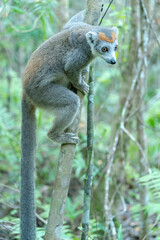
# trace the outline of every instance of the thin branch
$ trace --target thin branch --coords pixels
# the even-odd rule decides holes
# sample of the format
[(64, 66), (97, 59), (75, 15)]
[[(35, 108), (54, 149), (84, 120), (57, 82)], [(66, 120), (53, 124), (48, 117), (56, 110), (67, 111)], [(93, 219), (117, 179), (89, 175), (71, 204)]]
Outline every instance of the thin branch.
[(122, 203), (123, 209), (119, 214), (122, 214), (127, 211), (126, 203), (125, 202), (124, 198), (120, 192), (119, 190), (118, 193), (120, 197)]
[(36, 216), (38, 220), (39, 220), (46, 225), (47, 225), (47, 221), (46, 221), (41, 217), (40, 216), (40, 215), (36, 213)]
[(90, 212), (91, 192), (92, 183), (93, 175), (93, 150), (93, 141), (94, 137), (93, 136), (93, 121), (94, 101), (94, 87), (93, 68), (93, 64), (90, 68), (89, 77), (89, 87), (90, 85), (88, 96), (87, 118), (87, 144), (88, 164), (88, 169), (86, 175), (85, 187), (84, 196), (84, 207), (82, 223), (82, 229), (83, 229), (81, 238), (82, 240), (86, 240), (88, 235), (89, 228)]
[[(10, 208), (14, 209), (18, 209), (20, 207), (18, 206), (12, 205), (3, 201), (0, 201), (0, 203)], [(0, 184), (0, 186), (2, 186), (18, 193), (19, 193), (19, 190), (15, 189), (3, 184)], [(47, 224), (47, 220), (46, 222), (41, 216), (40, 218), (40, 215), (36, 213), (36, 216), (38, 220), (39, 220), (46, 225)]]
[(125, 134), (128, 135), (129, 138), (134, 142), (135, 142), (137, 146), (141, 152), (141, 153), (144, 159), (145, 157), (145, 155), (141, 146), (131, 133), (123, 126), (120, 128), (124, 131), (123, 132), (127, 133)]
[(138, 107), (132, 112), (131, 112), (129, 116), (127, 116), (125, 120), (125, 124), (128, 123), (133, 116), (137, 115), (138, 112), (141, 107), (141, 103), (139, 103)]
[[(123, 210), (114, 215), (113, 218), (114, 218), (121, 215), (127, 211), (127, 209), (126, 204), (124, 198), (120, 192), (118, 189), (116, 193), (120, 196), (120, 198), (123, 208)], [(119, 185), (119, 187), (120, 187), (120, 186)]]
[(103, 20), (109, 9), (113, 1), (114, 0), (111, 0), (109, 3), (109, 4), (105, 12), (100, 21), (98, 25), (100, 26)]
[(145, 240), (150, 234), (151, 232), (152, 234), (152, 229), (157, 225), (160, 219), (159, 217), (158, 217), (154, 224), (152, 226), (151, 230), (146, 234), (142, 240)]
[(14, 209), (18, 209), (19, 207), (20, 206), (16, 206), (9, 203), (5, 201), (5, 203), (3, 199), (3, 201), (0, 201), (1, 205), (2, 203), (3, 205), (8, 207), (9, 208)]
[(148, 13), (145, 7), (143, 0), (140, 0), (140, 2), (142, 9), (143, 10), (146, 21), (150, 27), (154, 35), (156, 40), (159, 47), (160, 49), (160, 42), (159, 42), (157, 34), (154, 29), (148, 16)]
[(138, 80), (140, 76), (143, 65), (144, 64), (143, 57), (142, 58), (139, 63), (139, 66), (138, 67), (136, 76), (134, 77), (131, 85), (129, 93), (126, 100), (121, 114), (121, 127), (123, 127), (122, 125), (124, 125), (125, 121), (125, 117), (127, 109), (129, 105), (129, 103), (131, 99), (131, 97), (132, 95)]
[(124, 198), (121, 194), (119, 190), (119, 189), (122, 184), (118, 184), (120, 185), (116, 186), (116, 190), (115, 190), (114, 194), (113, 194), (109, 204), (109, 208), (111, 209), (112, 205), (113, 205), (116, 194), (118, 194), (120, 196), (120, 200), (121, 200), (123, 206), (123, 210), (121, 211), (117, 214), (112, 217), (115, 218), (115, 217), (120, 215), (124, 213), (124, 211), (125, 213), (127, 209), (126, 204)]
[(44, 14), (40, 14), (35, 20), (33, 24), (33, 27), (31, 29), (25, 30), (18, 30), (11, 22), (11, 26), (16, 32), (21, 33), (26, 33), (31, 32), (35, 30), (37, 26), (37, 24), (39, 20), (42, 16)]
[(18, 193), (21, 192), (17, 189), (11, 187), (7, 185), (3, 184), (0, 183), (0, 187), (1, 185), (2, 187), (10, 189), (10, 190)]

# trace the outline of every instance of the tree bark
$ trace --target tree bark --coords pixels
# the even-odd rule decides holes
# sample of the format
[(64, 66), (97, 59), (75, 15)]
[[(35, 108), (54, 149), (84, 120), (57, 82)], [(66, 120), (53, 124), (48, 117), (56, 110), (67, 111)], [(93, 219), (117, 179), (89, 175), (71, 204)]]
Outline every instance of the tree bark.
[(93, 168), (94, 162), (93, 164), (94, 159), (93, 140), (94, 142), (93, 131), (93, 122), (94, 102), (94, 85), (93, 68), (93, 64), (91, 68), (90, 67), (89, 82), (89, 86), (90, 86), (88, 95), (88, 99), (87, 118), (87, 148), (88, 162), (87, 160), (88, 167), (86, 175), (85, 187), (84, 196), (84, 205), (82, 223), (82, 231), (81, 240), (87, 240), (88, 238), (89, 227), (90, 213), (91, 196), (91, 192), (93, 173)]
[(98, 24), (98, 20), (100, 16), (101, 12), (102, 4), (103, 0), (87, 0), (87, 9), (84, 21), (89, 24), (93, 25), (97, 25)]
[[(49, 216), (45, 235), (45, 240), (57, 240), (61, 239), (61, 234), (63, 223), (64, 213), (67, 195), (68, 193), (69, 185), (71, 177), (72, 166), (76, 148), (76, 144), (63, 144), (65, 145), (61, 145), (60, 152), (59, 160), (57, 170), (57, 172), (53, 188), (53, 191), (51, 203)], [(80, 120), (81, 108), (76, 119), (72, 124), (72, 125), (68, 130), (68, 132), (73, 132), (77, 134), (78, 132), (78, 128)], [(80, 97), (81, 102), (81, 106), (82, 108), (83, 97), (84, 97), (79, 91), (78, 94), (79, 98)]]
[(67, 0), (59, 0), (58, 3), (57, 15), (59, 20), (58, 23), (58, 29), (61, 30), (65, 23), (68, 21), (69, 17), (69, 1)]
[[(149, 169), (147, 159), (147, 148), (146, 137), (144, 121), (144, 111), (145, 107), (144, 102), (144, 97), (146, 86), (146, 77), (147, 79), (146, 71), (148, 63), (147, 62), (147, 52), (149, 40), (149, 32), (150, 34), (149, 26), (145, 18), (144, 11), (143, 6), (144, 8), (144, 2), (140, 0), (139, 4), (140, 12), (140, 41), (139, 56), (140, 58), (144, 58), (144, 63), (138, 83), (137, 90), (137, 98), (138, 104), (141, 103), (139, 110), (137, 114), (137, 137), (139, 144), (140, 144), (143, 151), (143, 155), (141, 150), (139, 153), (140, 176), (146, 175), (149, 171)], [(149, 201), (148, 189), (147, 186), (140, 186), (140, 203), (141, 207), (140, 218), (141, 227), (140, 238), (141, 240), (145, 238), (146, 240), (149, 239), (149, 234), (148, 236), (149, 228), (149, 222), (147, 210), (144, 209), (147, 205)], [(148, 2), (147, 0), (148, 4), (149, 6), (149, 0)]]

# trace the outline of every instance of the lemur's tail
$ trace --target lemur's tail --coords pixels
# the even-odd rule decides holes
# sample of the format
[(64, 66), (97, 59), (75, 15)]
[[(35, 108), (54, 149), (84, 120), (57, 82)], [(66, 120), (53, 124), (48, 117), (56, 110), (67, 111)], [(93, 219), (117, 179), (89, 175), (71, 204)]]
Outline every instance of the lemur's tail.
[(35, 161), (34, 159), (36, 143), (36, 125), (35, 108), (29, 100), (25, 94), (23, 94), (22, 99), (22, 117), (21, 140), (21, 240), (35, 240), (36, 238), (36, 230), (35, 199), (34, 194), (35, 182), (34, 177)]

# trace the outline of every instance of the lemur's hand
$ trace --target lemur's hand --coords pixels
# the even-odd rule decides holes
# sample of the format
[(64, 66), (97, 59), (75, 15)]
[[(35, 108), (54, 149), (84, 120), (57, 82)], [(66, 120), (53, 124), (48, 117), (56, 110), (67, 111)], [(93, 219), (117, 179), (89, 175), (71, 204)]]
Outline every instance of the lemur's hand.
[(89, 91), (89, 86), (86, 82), (82, 81), (81, 84), (80, 83), (78, 87), (79, 91), (81, 91), (85, 96)]

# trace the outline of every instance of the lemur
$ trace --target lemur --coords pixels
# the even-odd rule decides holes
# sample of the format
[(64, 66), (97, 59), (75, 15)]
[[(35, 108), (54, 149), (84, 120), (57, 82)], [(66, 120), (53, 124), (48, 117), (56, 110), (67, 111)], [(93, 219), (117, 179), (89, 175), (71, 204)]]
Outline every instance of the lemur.
[(81, 75), (83, 69), (87, 67), (88, 64), (97, 57), (102, 57), (108, 64), (115, 64), (116, 60), (115, 53), (118, 46), (118, 31), (116, 27), (110, 28), (90, 25), (81, 23), (66, 26), (64, 30), (54, 35), (36, 49), (31, 56), (24, 71), (22, 85), (22, 128), (21, 147), (22, 151), (21, 170), (21, 240), (35, 240), (35, 217), (34, 188), (34, 154), (36, 142), (36, 122), (35, 111), (38, 107), (49, 111), (56, 116), (54, 122), (48, 133), (48, 137), (52, 140), (61, 144), (78, 144), (78, 138), (73, 132), (67, 133), (65, 131), (75, 118), (80, 106), (80, 102), (79, 98), (74, 92), (70, 90), (71, 83), (77, 90), (81, 91), (84, 95), (88, 93), (89, 87), (83, 79)]
[(73, 28), (65, 30), (55, 35), (43, 43), (38, 49), (34, 51), (25, 69), (23, 77), (23, 87), (22, 101), (25, 102), (25, 107), (34, 109), (37, 107), (47, 109), (55, 114), (55, 119), (54, 124), (48, 132), (48, 137), (52, 140), (62, 144), (67, 143), (78, 143), (78, 138), (72, 133), (65, 133), (64, 131), (71, 123), (75, 117), (79, 107), (79, 99), (77, 95), (72, 92), (69, 88), (71, 84), (85, 95), (90, 90), (88, 86), (81, 77), (81, 72), (96, 56), (103, 58), (108, 64), (116, 64), (115, 50), (116, 52), (118, 44), (117, 33), (118, 33), (117, 28), (96, 27), (87, 24), (78, 28)]

